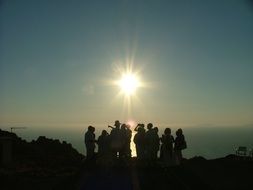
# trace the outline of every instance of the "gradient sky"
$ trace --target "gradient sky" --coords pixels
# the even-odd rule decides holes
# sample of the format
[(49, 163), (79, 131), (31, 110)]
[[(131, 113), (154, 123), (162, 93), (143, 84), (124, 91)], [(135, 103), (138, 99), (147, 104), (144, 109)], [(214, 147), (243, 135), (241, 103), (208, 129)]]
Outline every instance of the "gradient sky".
[[(112, 124), (115, 119), (126, 121), (130, 119), (140, 122), (152, 122), (158, 125), (244, 125), (253, 123), (253, 7), (250, 1), (228, 0), (197, 1), (141, 0), (89, 1), (31, 0), (1, 1), (0, 10), (1, 25), (0, 52), (0, 126), (17, 125), (70, 126), (92, 124)], [(120, 79), (121, 73), (115, 71), (115, 67), (120, 63), (123, 68), (129, 60), (133, 60), (134, 70), (138, 70), (141, 78), (150, 87), (137, 89), (136, 98), (132, 99), (131, 114), (127, 113), (123, 101), (124, 97), (117, 95), (119, 91), (118, 87), (109, 85), (108, 81)]]

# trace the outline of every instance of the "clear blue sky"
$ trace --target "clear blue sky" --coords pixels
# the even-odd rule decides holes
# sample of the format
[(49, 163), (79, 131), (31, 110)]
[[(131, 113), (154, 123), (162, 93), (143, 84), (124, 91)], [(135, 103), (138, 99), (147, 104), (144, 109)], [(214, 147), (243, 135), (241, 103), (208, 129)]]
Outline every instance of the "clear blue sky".
[[(250, 1), (218, 0), (206, 1), (132, 0), (70, 1), (50, 0), (46, 1), (26, 0), (1, 1), (0, 10), (1, 25), (0, 52), (0, 125), (42, 125), (46, 126), (55, 125), (81, 125), (101, 123), (112, 124), (115, 119), (126, 121), (131, 118), (136, 121), (153, 122), (158, 125), (168, 124), (179, 125), (222, 124), (226, 125), (249, 124), (253, 123), (253, 5)], [(107, 80), (117, 80), (121, 75), (114, 70), (115, 63), (124, 62), (133, 57), (135, 70), (141, 69), (139, 74), (143, 82), (149, 83), (151, 87), (139, 89), (136, 94), (140, 100), (132, 99), (131, 115), (126, 114), (123, 102), (123, 97), (116, 97), (119, 88), (107, 84)]]

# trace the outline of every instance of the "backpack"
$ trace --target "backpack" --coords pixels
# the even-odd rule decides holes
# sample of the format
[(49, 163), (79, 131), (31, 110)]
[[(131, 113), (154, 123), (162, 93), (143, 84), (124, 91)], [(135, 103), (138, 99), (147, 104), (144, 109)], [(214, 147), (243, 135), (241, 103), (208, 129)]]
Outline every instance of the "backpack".
[(187, 148), (187, 144), (185, 140), (184, 140), (181, 145), (180, 148), (182, 150)]

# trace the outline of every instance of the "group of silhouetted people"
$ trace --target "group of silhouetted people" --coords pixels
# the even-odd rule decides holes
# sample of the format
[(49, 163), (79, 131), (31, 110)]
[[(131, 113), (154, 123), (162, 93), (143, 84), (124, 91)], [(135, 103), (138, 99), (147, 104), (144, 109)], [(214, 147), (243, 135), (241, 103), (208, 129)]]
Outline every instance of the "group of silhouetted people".
[(135, 128), (134, 130), (138, 132), (136, 134), (134, 137), (134, 142), (136, 146), (137, 159), (141, 160), (145, 160), (151, 162), (157, 161), (159, 149), (160, 151), (160, 155), (159, 157), (163, 164), (167, 166), (175, 164), (175, 162), (180, 163), (182, 160), (182, 150), (187, 148), (186, 142), (183, 133), (182, 129), (178, 129), (176, 132), (176, 136), (175, 140), (174, 138), (171, 134), (171, 129), (169, 128), (165, 128), (164, 133), (161, 138), (160, 136), (159, 138), (158, 132), (158, 128), (156, 127), (153, 128), (153, 124), (149, 123), (147, 126), (147, 132), (144, 125), (145, 124), (138, 124)]
[(91, 126), (88, 127), (88, 131), (85, 134), (85, 142), (87, 155), (87, 159), (91, 159), (94, 158), (95, 154), (95, 144), (99, 145), (98, 146), (98, 152), (97, 156), (101, 157), (106, 156), (111, 156), (114, 158), (130, 158), (131, 156), (131, 150), (130, 146), (132, 134), (132, 131), (130, 130), (130, 126), (125, 124), (121, 124), (118, 120), (116, 121), (115, 122), (114, 127), (110, 126), (107, 126), (112, 129), (109, 135), (106, 130), (103, 130), (101, 134), (96, 141), (95, 136), (95, 128)]
[[(135, 144), (136, 148), (137, 160), (149, 163), (154, 163), (160, 158), (161, 162), (166, 166), (174, 165), (176, 163), (181, 163), (182, 159), (182, 150), (187, 148), (186, 142), (181, 128), (176, 131), (176, 139), (172, 136), (170, 128), (166, 128), (162, 137), (159, 137), (158, 132), (158, 127), (153, 127), (153, 123), (149, 123), (146, 130), (144, 124), (138, 124), (135, 128), (136, 133), (133, 140)], [(91, 126), (88, 127), (88, 130), (85, 134), (85, 142), (87, 155), (87, 160), (92, 160), (95, 156), (95, 148), (97, 143), (98, 149), (97, 157), (104, 159), (108, 158), (117, 159), (117, 158), (124, 159), (131, 158), (131, 150), (130, 146), (132, 134), (132, 132), (129, 125), (125, 124), (121, 124), (118, 120), (116, 120), (114, 126), (107, 126), (112, 129), (110, 134), (104, 129), (96, 141), (95, 134), (95, 128)], [(158, 158), (158, 154), (159, 150), (161, 152)]]

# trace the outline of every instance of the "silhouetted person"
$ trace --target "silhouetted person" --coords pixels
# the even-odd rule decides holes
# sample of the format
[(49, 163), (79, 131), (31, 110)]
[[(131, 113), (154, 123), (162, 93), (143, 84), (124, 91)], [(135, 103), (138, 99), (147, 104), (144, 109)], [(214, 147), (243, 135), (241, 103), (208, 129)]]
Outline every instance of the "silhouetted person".
[(165, 166), (167, 166), (172, 165), (173, 161), (173, 148), (174, 138), (171, 134), (171, 130), (170, 128), (166, 128), (164, 131), (164, 135), (163, 133), (161, 140), (162, 143), (160, 155), (161, 160)]
[(145, 136), (146, 156), (147, 160), (152, 161), (154, 161), (156, 158), (157, 157), (156, 154), (157, 144), (156, 146), (157, 139), (156, 139), (157, 137), (154, 130), (153, 129), (153, 124), (151, 123), (150, 122), (147, 126), (148, 131), (146, 132)]
[(116, 158), (117, 158), (117, 153), (118, 155), (122, 147), (122, 143), (120, 127), (120, 122), (117, 120), (116, 119), (114, 126), (116, 127), (114, 128), (110, 126), (108, 126), (112, 128), (110, 135), (110, 147), (112, 154), (113, 157)]
[(174, 147), (176, 158), (180, 164), (182, 161), (182, 150), (187, 148), (186, 141), (185, 142), (185, 137), (184, 137), (182, 129), (178, 129), (176, 132), (175, 145)]
[(120, 128), (120, 132), (121, 146), (119, 150), (119, 157), (121, 158), (125, 158), (126, 156), (126, 151), (127, 135), (126, 124), (122, 124)]
[(103, 156), (107, 154), (108, 154), (109, 148), (109, 135), (106, 130), (103, 130), (101, 134), (98, 138), (97, 142), (98, 146), (98, 156)]
[(137, 157), (139, 160), (143, 160), (145, 156), (145, 132), (144, 125), (142, 124), (138, 124), (135, 128), (134, 130), (137, 131), (137, 132), (134, 137), (133, 141), (134, 141), (136, 147), (136, 151)]
[(126, 141), (125, 148), (126, 156), (127, 158), (131, 158), (131, 144), (132, 132), (130, 128), (130, 125), (126, 125)]
[(153, 129), (154, 135), (154, 149), (152, 157), (152, 159), (156, 160), (157, 159), (157, 155), (160, 147), (160, 139), (158, 133), (159, 130), (158, 127), (156, 127)]
[(89, 125), (88, 130), (85, 134), (85, 143), (86, 147), (87, 155), (86, 155), (88, 160), (93, 159), (94, 157), (95, 144), (96, 140), (95, 141), (95, 136), (94, 131), (95, 133), (95, 128), (91, 126), (90, 127)]

